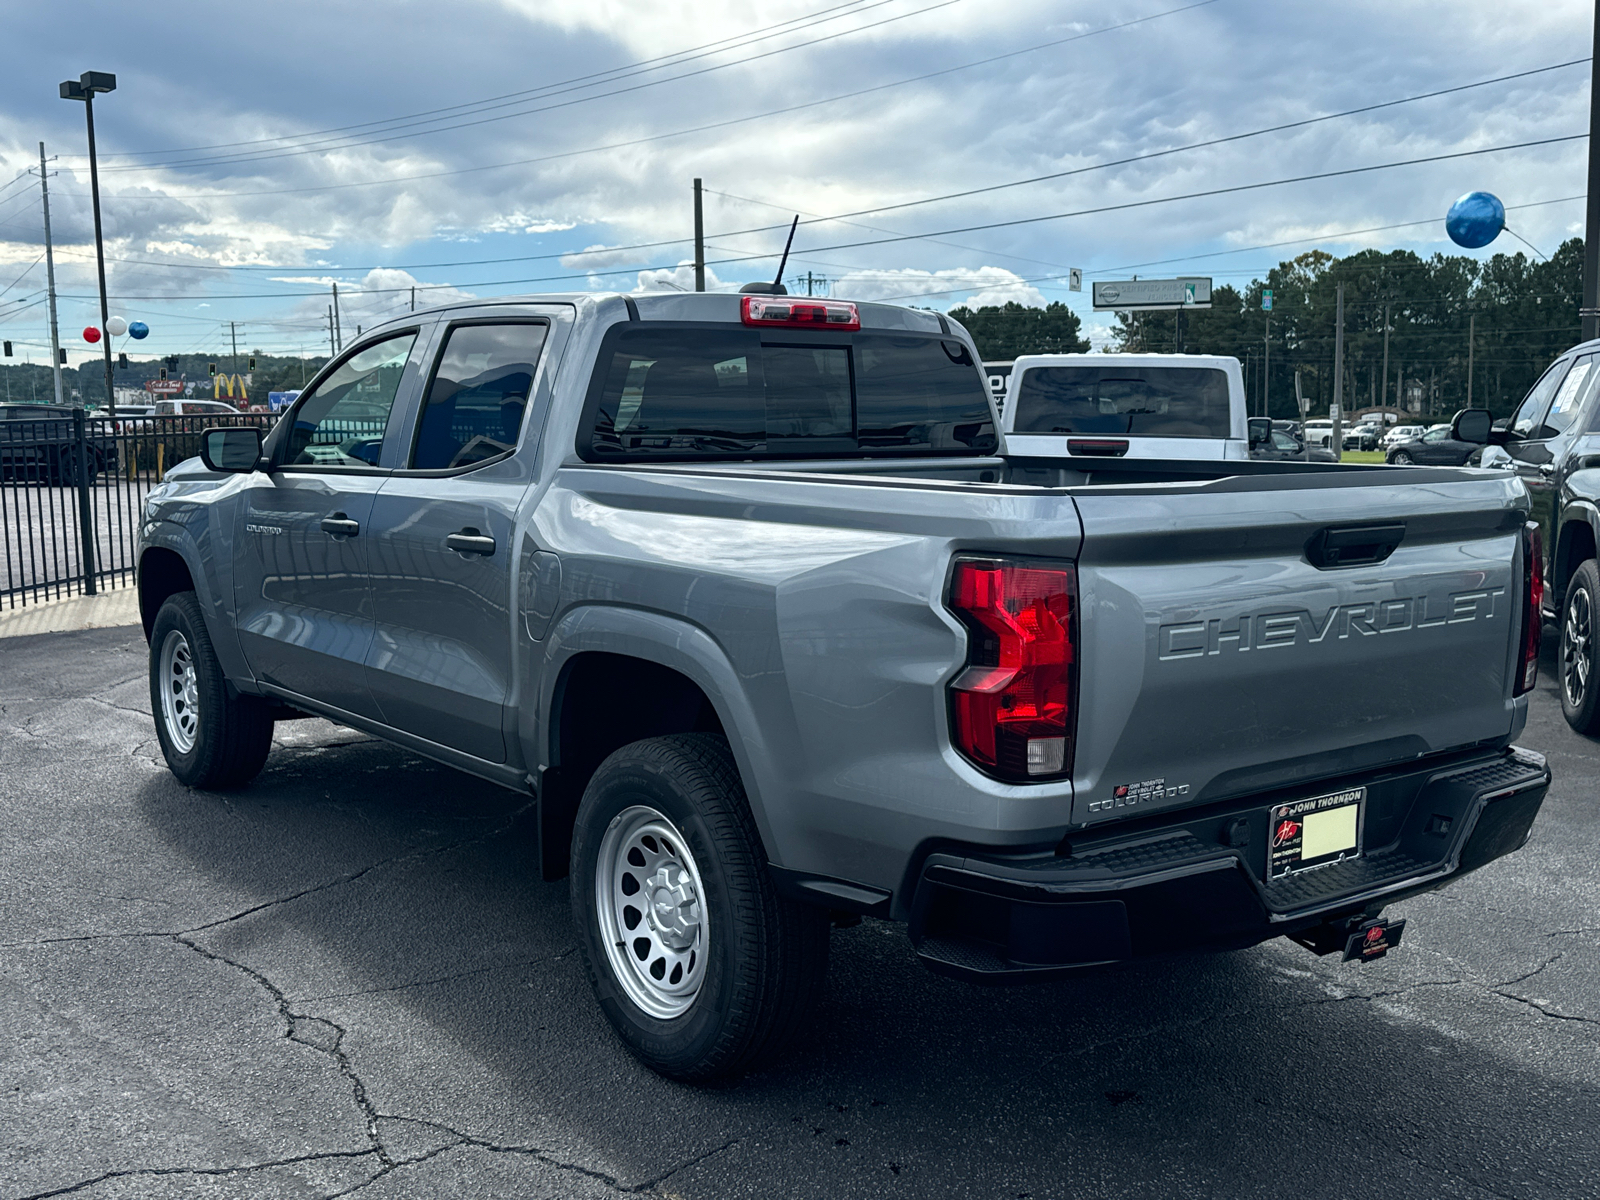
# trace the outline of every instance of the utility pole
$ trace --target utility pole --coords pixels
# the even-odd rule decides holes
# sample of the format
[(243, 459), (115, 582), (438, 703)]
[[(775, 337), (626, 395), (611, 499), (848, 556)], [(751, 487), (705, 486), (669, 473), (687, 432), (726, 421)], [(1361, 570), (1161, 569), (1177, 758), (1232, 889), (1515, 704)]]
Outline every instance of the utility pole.
[(1344, 285), (1341, 281), (1336, 288), (1336, 327), (1334, 357), (1334, 391), (1330, 414), (1332, 425), (1330, 444), (1337, 461), (1342, 460), (1342, 402), (1344, 378)]
[(328, 330), (330, 341), (330, 357), (337, 355), (337, 347), (334, 321), (333, 306), (330, 304), (327, 309), (327, 314)]
[(693, 181), (694, 264), (695, 292), (705, 292), (705, 263), (702, 198), (702, 180), (696, 177)]
[(51, 341), (51, 359), (53, 371), (55, 402), (58, 406), (63, 404), (63, 387), (61, 369), (61, 357), (58, 326), (53, 256), (47, 181), (47, 171), (44, 142), (39, 143), (40, 155), (40, 172), (43, 207), (43, 220), (47, 269), (48, 306)]
[(342, 330), (340, 322), (340, 313), (338, 299), (337, 283), (333, 283), (332, 288), (332, 303), (333, 325), (335, 345), (335, 354), (342, 350)]
[(416, 289), (414, 285), (410, 289), (410, 309), (413, 313), (416, 308)]
[(1600, 0), (1597, 0), (1593, 31), (1594, 56), (1592, 60), (1591, 91), (1591, 130), (1589, 142), (1588, 185), (1582, 300), (1580, 310), (1583, 340), (1588, 341), (1600, 336)]
[(238, 375), (238, 361), (236, 327), (236, 323), (230, 320), (230, 335), (232, 346), (232, 374)]
[(1472, 407), (1473, 391), (1475, 329), (1475, 313), (1469, 317), (1469, 354), (1466, 408)]
[(1384, 343), (1382, 376), (1384, 380), (1384, 391), (1379, 400), (1379, 407), (1387, 407), (1387, 387), (1388, 381), (1387, 370), (1389, 358), (1389, 342), (1391, 329), (1390, 322), (1390, 305), (1386, 302), (1384, 308)]
[(1270, 375), (1270, 329), (1271, 315), (1269, 310), (1266, 316), (1264, 343), (1264, 362), (1262, 378), (1263, 417), (1270, 417), (1269, 381)]

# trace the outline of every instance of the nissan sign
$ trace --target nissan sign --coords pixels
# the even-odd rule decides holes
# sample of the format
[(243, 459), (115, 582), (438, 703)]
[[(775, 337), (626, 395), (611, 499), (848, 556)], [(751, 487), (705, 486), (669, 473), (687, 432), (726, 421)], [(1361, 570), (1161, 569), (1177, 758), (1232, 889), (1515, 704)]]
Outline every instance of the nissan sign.
[(1206, 308), (1211, 306), (1212, 280), (1207, 277), (1184, 277), (1175, 279), (1115, 281), (1096, 281), (1093, 285), (1093, 307), (1097, 310), (1116, 310)]

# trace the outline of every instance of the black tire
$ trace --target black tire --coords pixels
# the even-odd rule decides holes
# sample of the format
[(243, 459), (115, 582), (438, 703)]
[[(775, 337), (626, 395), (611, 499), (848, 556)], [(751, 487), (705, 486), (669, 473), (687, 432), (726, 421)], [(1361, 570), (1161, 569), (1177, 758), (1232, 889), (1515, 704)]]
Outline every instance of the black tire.
[[(210, 639), (198, 599), (192, 590), (171, 595), (160, 607), (152, 627), (149, 664), (152, 713), (165, 759), (174, 775), (185, 785), (213, 790), (241, 786), (259, 774), (271, 748), (274, 721), (269, 708), (260, 698), (239, 695), (230, 690)], [(179, 647), (185, 652), (184, 670), (175, 669)]]
[[(821, 998), (827, 966), (829, 923), (826, 911), (785, 900), (776, 893), (734, 760), (723, 737), (685, 733), (630, 743), (607, 758), (592, 777), (578, 809), (572, 846), (571, 897), (579, 944), (599, 1004), (621, 1039), (642, 1062), (663, 1075), (690, 1083), (733, 1077), (776, 1059), (792, 1044)], [(640, 980), (627, 978), (628, 967), (615, 962), (649, 937), (608, 938), (601, 927), (613, 919), (595, 885), (609, 834), (652, 810), (676, 828), (688, 856), (668, 844), (660, 849), (684, 857), (697, 885), (705, 923), (695, 925), (705, 956), (698, 985), (683, 1011), (666, 1018), (650, 1013), (635, 997)], [(661, 908), (641, 905), (651, 914), (625, 926), (635, 933), (649, 933)], [(656, 965), (639, 959), (640, 974)]]
[(1597, 620), (1600, 616), (1600, 569), (1593, 558), (1581, 564), (1568, 583), (1563, 603), (1557, 672), (1564, 717), (1575, 731), (1590, 736), (1600, 735), (1600, 651), (1597, 647)]
[(1390, 463), (1394, 465), (1414, 465), (1414, 460), (1408, 452), (1402, 451), (1396, 451), (1389, 458)]

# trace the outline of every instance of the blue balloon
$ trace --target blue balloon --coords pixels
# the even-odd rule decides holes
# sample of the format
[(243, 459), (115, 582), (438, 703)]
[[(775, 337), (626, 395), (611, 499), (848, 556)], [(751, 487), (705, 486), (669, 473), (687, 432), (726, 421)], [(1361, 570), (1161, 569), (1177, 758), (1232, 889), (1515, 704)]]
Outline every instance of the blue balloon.
[(149, 326), (143, 322), (136, 321), (129, 324), (128, 329), (128, 334), (135, 339), (142, 339), (148, 336), (149, 332)]
[(1447, 215), (1446, 226), (1450, 238), (1457, 244), (1465, 248), (1474, 249), (1489, 245), (1505, 227), (1505, 208), (1498, 198), (1488, 192), (1471, 192), (1460, 197), (1451, 207)]

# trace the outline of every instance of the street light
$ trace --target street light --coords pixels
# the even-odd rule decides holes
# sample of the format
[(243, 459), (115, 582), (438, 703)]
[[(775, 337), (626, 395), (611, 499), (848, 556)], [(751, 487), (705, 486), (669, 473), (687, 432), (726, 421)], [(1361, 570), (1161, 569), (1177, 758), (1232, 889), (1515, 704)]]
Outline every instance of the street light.
[(93, 94), (115, 91), (116, 79), (112, 73), (90, 71), (82, 74), (78, 81), (65, 81), (60, 84), (60, 98), (81, 101), (85, 104), (90, 165), (92, 202), (99, 283), (102, 341), (104, 353), (108, 415), (115, 418), (115, 402), (111, 342), (106, 326), (109, 318), (103, 248), (102, 228), (98, 188), (96, 151), (92, 105)]

